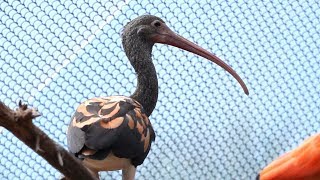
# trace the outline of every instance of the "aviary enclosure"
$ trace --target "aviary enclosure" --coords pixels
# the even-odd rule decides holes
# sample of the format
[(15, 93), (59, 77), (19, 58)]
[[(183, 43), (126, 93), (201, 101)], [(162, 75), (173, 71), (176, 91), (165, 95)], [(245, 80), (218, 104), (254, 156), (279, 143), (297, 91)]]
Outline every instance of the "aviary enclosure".
[[(144, 163), (137, 169), (136, 180), (153, 179), (222, 180), (255, 179), (260, 170), (280, 155), (298, 145), (306, 138), (320, 131), (320, 4), (316, 1), (186, 1), (149, 1), (51, 0), (0, 0), (0, 100), (12, 109), (16, 108), (19, 100), (37, 109), (42, 114), (32, 122), (63, 147), (67, 147), (66, 131), (73, 113), (80, 103), (87, 99), (100, 96), (123, 95), (129, 96), (135, 89), (137, 81), (134, 70), (127, 58), (121, 43), (121, 35), (124, 25), (140, 15), (149, 14), (162, 18), (170, 28), (179, 34), (215, 54), (232, 67), (244, 81), (248, 87), (250, 93), (248, 97), (231, 75), (217, 65), (195, 55), (177, 48), (157, 43), (153, 48), (152, 58), (156, 69), (159, 83), (159, 97), (154, 111), (150, 117), (156, 135), (156, 139)], [(0, 179), (57, 179), (62, 177), (60, 173), (8, 131), (0, 126)], [(121, 171), (100, 173), (101, 179), (121, 179)]]

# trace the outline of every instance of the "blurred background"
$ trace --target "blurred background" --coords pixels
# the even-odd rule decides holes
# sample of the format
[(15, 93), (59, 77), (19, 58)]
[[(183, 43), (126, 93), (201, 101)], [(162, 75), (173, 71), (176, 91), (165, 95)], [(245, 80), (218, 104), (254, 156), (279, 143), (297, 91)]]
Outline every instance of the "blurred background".
[[(214, 53), (235, 69), (249, 87), (250, 95), (246, 96), (237, 82), (226, 72), (216, 65), (202, 58), (174, 47), (163, 45), (156, 45), (152, 54), (158, 74), (160, 95), (156, 108), (150, 118), (157, 135), (156, 140), (144, 164), (138, 167), (137, 180), (167, 179), (204, 180), (242, 180), (254, 179), (260, 169), (284, 152), (290, 150), (311, 134), (317, 133), (320, 129), (320, 3), (315, 0), (289, 2), (285, 1), (224, 1), (162, 0), (151, 2), (144, 1), (70, 0), (0, 0), (0, 100), (12, 108), (16, 108), (19, 99), (38, 109), (42, 115), (33, 122), (60, 144), (66, 147), (66, 129), (74, 110), (83, 101), (94, 96), (129, 95), (135, 90), (136, 78), (133, 70), (124, 53), (121, 43), (121, 32), (124, 25), (139, 15), (150, 14), (161, 17), (174, 31)], [(0, 179), (59, 179), (60, 173), (6, 130), (0, 127)], [(100, 177), (107, 180), (121, 179), (120, 172), (103, 172)]]

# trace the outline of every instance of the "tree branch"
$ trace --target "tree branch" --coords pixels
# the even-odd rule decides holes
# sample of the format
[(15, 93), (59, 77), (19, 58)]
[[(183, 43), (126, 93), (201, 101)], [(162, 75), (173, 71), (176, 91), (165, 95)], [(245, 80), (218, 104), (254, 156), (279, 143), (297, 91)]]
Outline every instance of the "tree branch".
[(93, 180), (97, 179), (82, 165), (82, 163), (68, 152), (61, 146), (56, 143), (51, 139), (41, 130), (32, 123), (32, 120), (40, 115), (36, 109), (31, 109), (27, 108), (27, 105), (21, 103), (21, 100), (19, 103), (19, 107), (16, 111), (12, 110), (0, 101), (0, 125), (7, 129), (28, 146), (38, 154), (48, 161), (48, 163), (64, 174), (67, 179), (76, 180)]

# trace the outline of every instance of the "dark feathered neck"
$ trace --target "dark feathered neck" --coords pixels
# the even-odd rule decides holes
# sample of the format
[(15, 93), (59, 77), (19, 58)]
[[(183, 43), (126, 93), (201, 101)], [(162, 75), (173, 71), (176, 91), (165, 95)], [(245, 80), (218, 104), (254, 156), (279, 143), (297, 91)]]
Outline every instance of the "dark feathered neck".
[(136, 36), (131, 36), (127, 37), (123, 37), (123, 45), (127, 56), (135, 70), (137, 77), (137, 88), (133, 94), (130, 97), (138, 101), (143, 107), (147, 116), (151, 115), (151, 114), (155, 107), (158, 97), (158, 82), (156, 72), (154, 65), (152, 61), (152, 54), (151, 56), (152, 51), (153, 43), (148, 42), (144, 39), (140, 38)]

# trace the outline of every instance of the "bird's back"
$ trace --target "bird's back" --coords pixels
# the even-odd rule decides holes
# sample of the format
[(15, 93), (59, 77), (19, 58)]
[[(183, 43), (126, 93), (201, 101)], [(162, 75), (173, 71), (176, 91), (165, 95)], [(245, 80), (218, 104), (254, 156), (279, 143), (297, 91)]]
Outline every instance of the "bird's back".
[(145, 114), (143, 108), (140, 103), (131, 98), (123, 96), (112, 96), (106, 97), (93, 98), (86, 101), (79, 105), (69, 125), (67, 135), (67, 141), (69, 150), (79, 158), (100, 160), (104, 160), (107, 156), (111, 154), (119, 158), (125, 158), (130, 159), (131, 163), (135, 166), (142, 164), (150, 149), (151, 143), (155, 138), (155, 134), (148, 117)]

